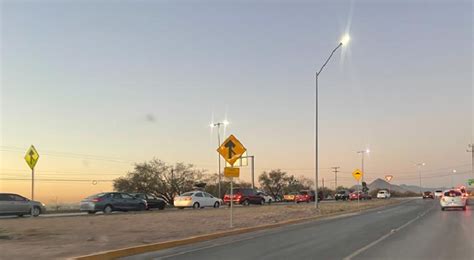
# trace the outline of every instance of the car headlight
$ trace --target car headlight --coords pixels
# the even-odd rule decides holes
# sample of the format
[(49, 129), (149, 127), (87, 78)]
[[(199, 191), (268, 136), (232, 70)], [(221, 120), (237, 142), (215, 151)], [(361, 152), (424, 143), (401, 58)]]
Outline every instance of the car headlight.
[(43, 203), (40, 204), (44, 207), (45, 207), (47, 206)]

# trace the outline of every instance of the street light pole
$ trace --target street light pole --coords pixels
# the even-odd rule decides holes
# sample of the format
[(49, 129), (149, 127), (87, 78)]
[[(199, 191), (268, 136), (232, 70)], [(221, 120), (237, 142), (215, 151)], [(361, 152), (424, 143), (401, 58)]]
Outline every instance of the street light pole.
[[(226, 126), (230, 123), (226, 120), (222, 121), (224, 122), (211, 123), (210, 126), (212, 128), (217, 127), (218, 146), (222, 145), (221, 144), (220, 135), (220, 126), (222, 125)], [(221, 198), (221, 158), (218, 152), (218, 197)]]
[(469, 149), (466, 149), (468, 150), (466, 151), (471, 153), (471, 171), (473, 172), (471, 172), (474, 178), (474, 144), (470, 144), (468, 145)]
[(427, 165), (424, 162), (422, 163), (416, 163), (417, 168), (419, 176), (419, 184), (421, 196), (423, 196), (422, 180), (421, 175), (421, 167)]
[(319, 210), (318, 195), (318, 169), (319, 165), (318, 158), (318, 125), (319, 113), (318, 109), (319, 105), (318, 99), (318, 84), (319, 76), (334, 54), (341, 46), (346, 44), (348, 43), (350, 39), (349, 35), (344, 35), (340, 42), (336, 47), (330, 54), (329, 56), (319, 70), (316, 72), (315, 77), (315, 125), (314, 123), (315, 131), (315, 176), (314, 180), (315, 184), (315, 208)]
[(452, 170), (451, 181), (451, 188), (454, 188), (454, 184), (453, 177), (456, 173), (458, 171), (454, 169)]
[(368, 149), (365, 150), (357, 151), (358, 154), (361, 154), (361, 169), (362, 173), (363, 173), (361, 182), (364, 182), (365, 171), (364, 166), (364, 158), (366, 153), (370, 153), (370, 150)]

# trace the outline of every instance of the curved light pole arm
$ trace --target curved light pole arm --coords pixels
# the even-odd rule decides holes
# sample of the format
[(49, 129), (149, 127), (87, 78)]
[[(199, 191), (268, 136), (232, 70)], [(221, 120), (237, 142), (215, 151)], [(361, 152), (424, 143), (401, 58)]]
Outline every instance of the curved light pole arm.
[(339, 48), (343, 45), (342, 44), (341, 42), (331, 53), (325, 62), (320, 69), (316, 74), (317, 74), (318, 77), (319, 75), (330, 60), (334, 54), (337, 50)]

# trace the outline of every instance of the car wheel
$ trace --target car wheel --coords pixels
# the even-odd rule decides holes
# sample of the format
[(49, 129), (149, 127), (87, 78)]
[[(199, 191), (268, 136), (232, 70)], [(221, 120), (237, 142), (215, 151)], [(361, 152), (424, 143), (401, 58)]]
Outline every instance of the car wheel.
[(465, 206), (462, 208), (464, 212), (465, 210), (466, 212), (467, 207)]
[(94, 211), (88, 211), (88, 214), (92, 214), (90, 215), (97, 213)]
[(250, 204), (250, 201), (247, 199), (243, 201), (242, 204), (242, 205), (247, 206), (251, 205)]
[(444, 211), (446, 209), (443, 207), (441, 207), (441, 210)]
[(142, 204), (139, 204), (138, 210), (141, 211), (143, 211), (147, 209), (146, 205)]
[(106, 205), (103, 210), (104, 215), (105, 214), (109, 214), (112, 213), (113, 209), (111, 205)]
[(272, 202), (271, 198), (268, 202), (268, 204), (271, 204)]
[(193, 208), (196, 209), (200, 208), (200, 204), (197, 202), (193, 204)]
[(260, 205), (265, 205), (265, 199), (261, 199)]
[(216, 201), (217, 202), (215, 202), (213, 207), (215, 208), (219, 208), (220, 207), (220, 203)]
[(165, 204), (161, 204), (163, 205), (159, 205), (158, 208), (160, 210), (164, 210), (165, 208)]
[(34, 217), (38, 217), (41, 213), (41, 209), (40, 208), (35, 206), (36, 207), (33, 207), (31, 211), (31, 215)]

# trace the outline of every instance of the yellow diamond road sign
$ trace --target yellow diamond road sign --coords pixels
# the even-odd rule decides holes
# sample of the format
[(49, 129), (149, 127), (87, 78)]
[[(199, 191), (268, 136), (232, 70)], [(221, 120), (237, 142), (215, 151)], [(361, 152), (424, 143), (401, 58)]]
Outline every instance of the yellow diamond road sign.
[(24, 156), (26, 162), (32, 170), (33, 170), (39, 158), (39, 155), (37, 151), (33, 145), (31, 145), (26, 154), (25, 157)]
[(246, 151), (246, 149), (242, 144), (234, 135), (230, 135), (221, 145), (217, 150), (217, 151), (230, 165), (234, 165), (234, 164)]
[(353, 177), (358, 181), (362, 178), (363, 174), (363, 172), (358, 169), (356, 169), (352, 174)]

